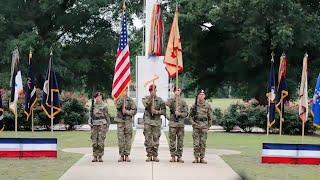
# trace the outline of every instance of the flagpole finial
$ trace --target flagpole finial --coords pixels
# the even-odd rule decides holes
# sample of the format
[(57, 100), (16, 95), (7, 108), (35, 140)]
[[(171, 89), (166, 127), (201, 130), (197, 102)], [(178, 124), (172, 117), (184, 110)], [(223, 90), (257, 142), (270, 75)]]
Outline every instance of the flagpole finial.
[(32, 50), (33, 50), (31, 46), (29, 48), (29, 59), (33, 58), (32, 57)]
[(123, 6), (122, 7), (124, 12), (126, 9), (126, 7), (125, 0), (123, 0)]
[(29, 55), (29, 65), (31, 63), (32, 55), (32, 48), (30, 46)]
[(53, 56), (53, 49), (51, 45), (50, 50), (50, 56)]
[(274, 51), (272, 51), (271, 56), (272, 57), (271, 61), (274, 62), (274, 58), (275, 54)]

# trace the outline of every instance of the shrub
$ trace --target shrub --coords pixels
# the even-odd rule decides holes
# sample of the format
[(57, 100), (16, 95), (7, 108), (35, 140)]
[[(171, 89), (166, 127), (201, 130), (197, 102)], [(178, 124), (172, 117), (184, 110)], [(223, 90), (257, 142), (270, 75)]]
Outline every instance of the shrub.
[(75, 125), (86, 123), (88, 119), (88, 115), (87, 110), (81, 102), (77, 99), (73, 97), (65, 97), (62, 101), (62, 108), (61, 119), (63, 120), (64, 124), (69, 125), (69, 130), (73, 130)]
[[(222, 120), (217, 122), (222, 126), (228, 131), (232, 130), (234, 126), (238, 126), (244, 130), (244, 131), (249, 132), (251, 127), (258, 127), (266, 129), (267, 119), (267, 111), (266, 106), (262, 106), (238, 104), (232, 104), (227, 110), (224, 114)], [(301, 134), (302, 125), (301, 121), (298, 116), (298, 109), (294, 108), (285, 107), (285, 112), (284, 116), (285, 120), (282, 127), (283, 134), (294, 135)], [(313, 134), (315, 130), (311, 118), (305, 125), (305, 134)], [(276, 122), (270, 130), (272, 132), (279, 132), (279, 115), (276, 111)]]

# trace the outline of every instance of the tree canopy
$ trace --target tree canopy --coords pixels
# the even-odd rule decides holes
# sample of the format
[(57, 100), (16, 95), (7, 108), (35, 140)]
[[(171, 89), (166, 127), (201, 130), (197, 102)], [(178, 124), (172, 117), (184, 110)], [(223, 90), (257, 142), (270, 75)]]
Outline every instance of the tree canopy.
[[(187, 84), (186, 90), (193, 90), (197, 88), (205, 88), (208, 92), (208, 96), (226, 96), (231, 88), (231, 95), (244, 98), (255, 97), (260, 100), (266, 99), (265, 94), (270, 64), (271, 52), (276, 52), (275, 61), (277, 70), (280, 56), (284, 51), (287, 55), (289, 60), (287, 79), (290, 97), (295, 99), (301, 76), (302, 60), (305, 52), (309, 53), (309, 83), (312, 88), (319, 72), (320, 40), (320, 3), (315, 0), (226, 0), (179, 0), (179, 1), (162, 1), (165, 30), (164, 38), (167, 38), (175, 8), (178, 2), (180, 7), (179, 25), (182, 43), (185, 74), (183, 79)], [(29, 47), (33, 47), (34, 55), (33, 60), (35, 67), (37, 86), (41, 88), (44, 80), (49, 57), (50, 46), (53, 48), (54, 62), (61, 88), (65, 90), (90, 91), (93, 86), (110, 94), (117, 48), (119, 23), (123, 1), (99, 0), (58, 0), (54, 1), (46, 0), (13, 0), (0, 2), (0, 58), (0, 87), (5, 88), (9, 86), (11, 55), (12, 50), (17, 46), (21, 51), (21, 67), (25, 76), (27, 69), (27, 58)], [(134, 74), (134, 60), (136, 55), (140, 55), (143, 40), (142, 31), (132, 26), (132, 16), (143, 18), (143, 2), (136, 0), (127, 0), (127, 9), (131, 15), (130, 38), (130, 47), (133, 70)]]

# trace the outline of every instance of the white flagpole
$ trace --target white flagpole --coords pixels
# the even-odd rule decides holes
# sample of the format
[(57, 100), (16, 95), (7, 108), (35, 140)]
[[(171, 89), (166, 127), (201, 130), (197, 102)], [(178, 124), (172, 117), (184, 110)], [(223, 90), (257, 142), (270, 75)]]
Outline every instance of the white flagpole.
[(32, 108), (31, 111), (31, 116), (32, 120), (31, 118), (32, 122), (32, 135), (34, 132), (34, 113), (33, 115), (34, 112)]
[(50, 113), (51, 119), (51, 134), (53, 137), (53, 95), (52, 90), (50, 90), (51, 92), (50, 91), (51, 97), (51, 115)]
[(17, 103), (15, 106), (15, 136), (17, 136), (17, 125), (18, 127), (17, 120)]
[[(53, 91), (51, 90), (52, 86), (51, 88), (52, 85), (51, 78), (50, 76), (49, 83), (49, 87), (48, 89), (50, 90), (51, 102), (51, 110), (50, 114), (51, 122), (51, 134), (53, 137), (53, 117), (54, 119), (53, 114)], [(50, 70), (51, 72), (52, 60), (53, 53), (51, 48), (50, 57), (50, 67), (49, 72)]]

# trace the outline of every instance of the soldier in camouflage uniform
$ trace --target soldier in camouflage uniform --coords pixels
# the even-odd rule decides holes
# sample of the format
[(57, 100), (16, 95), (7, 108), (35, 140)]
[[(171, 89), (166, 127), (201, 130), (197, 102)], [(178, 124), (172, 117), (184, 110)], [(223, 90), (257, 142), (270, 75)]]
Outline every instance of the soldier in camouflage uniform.
[(120, 157), (118, 161), (118, 162), (122, 162), (124, 161), (129, 162), (131, 161), (129, 157), (131, 148), (132, 140), (132, 136), (133, 130), (132, 126), (133, 122), (133, 117), (137, 112), (137, 108), (132, 98), (128, 97), (127, 96), (128, 89), (127, 87), (124, 91), (124, 96), (123, 96), (115, 102), (116, 107), (117, 111), (117, 115), (115, 119), (117, 123), (118, 140), (118, 144)]
[[(169, 145), (170, 153), (172, 158), (171, 158), (170, 162), (179, 162), (183, 163), (182, 156), (183, 149), (184, 127), (184, 121), (185, 119), (188, 115), (188, 107), (185, 101), (180, 97), (181, 91), (181, 90), (182, 89), (174, 87), (174, 92), (175, 96), (174, 97), (169, 99), (166, 104), (168, 106), (170, 110), (169, 129)], [(177, 104), (177, 109), (176, 107)]]
[(193, 127), (193, 137), (194, 155), (195, 159), (192, 163), (202, 163), (206, 164), (208, 162), (204, 161), (207, 136), (208, 129), (211, 127), (213, 119), (213, 113), (212, 109), (209, 104), (205, 101), (205, 94), (204, 90), (200, 90), (197, 95), (195, 104), (191, 107), (189, 116)]
[(104, 143), (106, 136), (110, 123), (110, 117), (108, 113), (107, 106), (104, 104), (102, 95), (100, 92), (96, 92), (94, 96), (94, 105), (92, 109), (91, 107), (92, 114), (90, 111), (91, 117), (90, 115), (89, 123), (91, 127), (91, 136), (93, 151), (93, 158), (92, 162), (103, 162), (102, 157), (104, 154)]
[(145, 145), (147, 154), (147, 158), (146, 160), (147, 162), (152, 161), (159, 162), (158, 156), (159, 140), (159, 139), (161, 135), (161, 129), (162, 121), (160, 116), (166, 114), (166, 107), (164, 102), (160, 97), (156, 96), (156, 86), (154, 85), (150, 85), (149, 88), (150, 96), (146, 96), (146, 97), (142, 99), (143, 105), (145, 106), (145, 110), (143, 118), (144, 118), (144, 127)]

